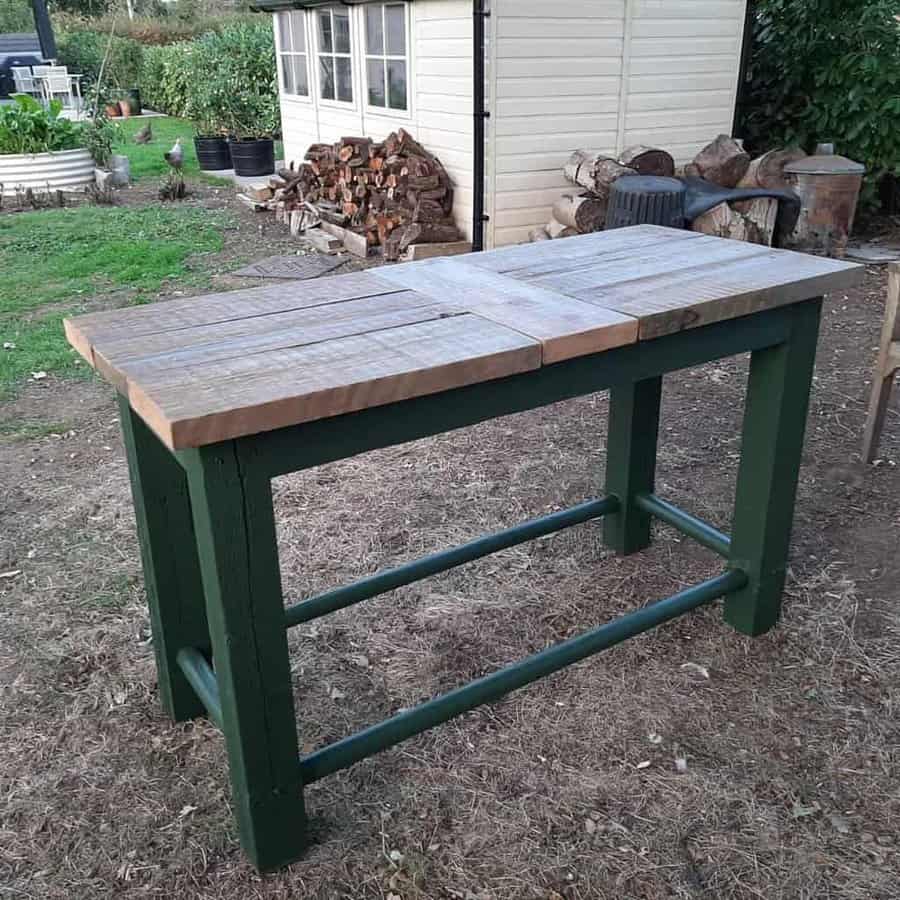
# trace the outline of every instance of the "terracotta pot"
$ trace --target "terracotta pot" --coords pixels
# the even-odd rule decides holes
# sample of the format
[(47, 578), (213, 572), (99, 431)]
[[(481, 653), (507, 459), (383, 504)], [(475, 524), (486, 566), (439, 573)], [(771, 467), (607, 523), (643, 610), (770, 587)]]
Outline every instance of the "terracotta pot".
[(111, 118), (120, 116), (120, 109), (118, 104), (111, 104), (106, 104), (105, 109), (106, 115)]
[(118, 107), (120, 111), (122, 117), (126, 118), (130, 117), (132, 111), (131, 104), (129, 100), (118, 100)]

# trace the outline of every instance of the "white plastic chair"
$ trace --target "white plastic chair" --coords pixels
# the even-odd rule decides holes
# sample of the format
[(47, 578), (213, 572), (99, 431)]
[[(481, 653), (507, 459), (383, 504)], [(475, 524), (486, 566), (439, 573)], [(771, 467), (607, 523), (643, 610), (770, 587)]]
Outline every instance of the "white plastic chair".
[(50, 66), (44, 80), (45, 96), (48, 102), (61, 95), (64, 106), (75, 107), (75, 95), (73, 91), (73, 80), (65, 66)]
[(41, 93), (40, 89), (36, 83), (30, 67), (14, 67), (10, 67), (13, 75), (15, 92), (24, 94), (35, 95)]
[(51, 65), (34, 65), (31, 70), (35, 87), (35, 92), (42, 101), (47, 101), (46, 80), (49, 75)]

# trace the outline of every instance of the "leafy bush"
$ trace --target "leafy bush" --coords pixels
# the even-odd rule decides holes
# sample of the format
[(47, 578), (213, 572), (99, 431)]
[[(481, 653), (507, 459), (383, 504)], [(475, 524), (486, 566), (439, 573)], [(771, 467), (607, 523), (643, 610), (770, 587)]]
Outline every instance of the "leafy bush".
[(200, 75), (197, 66), (197, 50), (195, 41), (163, 46), (147, 47), (144, 52), (144, 60), (140, 82), (142, 100), (147, 107), (173, 116), (195, 118), (194, 103)]
[(0, 107), (0, 154), (29, 154), (76, 149), (83, 146), (81, 126), (59, 116), (63, 106), (60, 101), (53, 101), (47, 110), (31, 96), (19, 94), (14, 97), (14, 103)]
[[(85, 94), (95, 87), (110, 38), (108, 34), (90, 30), (79, 30), (61, 32), (56, 39), (59, 63), (68, 67), (69, 71), (83, 74)], [(103, 76), (103, 88), (131, 89), (139, 84), (142, 67), (143, 49), (140, 44), (131, 39), (114, 36)]]
[(96, 165), (102, 168), (109, 168), (114, 144), (116, 137), (116, 127), (104, 116), (99, 116), (82, 124), (81, 142), (84, 147), (89, 150)]
[[(122, 15), (108, 14), (92, 18), (76, 13), (53, 10), (53, 27), (58, 34), (71, 31), (94, 31), (107, 36), (114, 24), (116, 35), (134, 40), (146, 46), (159, 46), (188, 41), (212, 31), (218, 31), (228, 23), (237, 19), (249, 21), (251, 14), (242, 14), (193, 8), (183, 0), (176, 3), (160, 4), (159, 11), (148, 10), (141, 4), (141, 14), (130, 20)], [(3, 4), (21, 2), (30, 10), (27, 0), (0, 0), (0, 11)], [(253, 21), (258, 21), (259, 17), (252, 15)]]
[(25, 0), (0, 0), (0, 33), (12, 33), (33, 32), (35, 28), (31, 4)]
[(198, 60), (201, 76), (196, 86), (198, 107), (205, 120), (217, 120), (236, 138), (272, 136), (280, 130), (280, 122), (274, 41), (270, 21), (229, 23), (220, 32), (206, 35), (198, 40)]
[(269, 21), (256, 19), (252, 22), (230, 21), (217, 33), (209, 33), (192, 42), (145, 48), (141, 85), (142, 97), (148, 107), (176, 116), (192, 119), (203, 134), (229, 133), (239, 137), (274, 135), (280, 126), (274, 43)]
[(896, 126), (900, 105), (900, 27), (894, 17), (896, 4), (891, 0), (758, 0), (753, 45), (741, 113), (740, 134), (746, 138), (749, 147), (757, 152), (779, 144), (798, 144), (811, 151), (818, 141), (833, 141), (838, 152), (865, 164), (868, 172), (865, 200), (872, 198), (876, 181), (886, 173), (900, 173), (900, 130)]

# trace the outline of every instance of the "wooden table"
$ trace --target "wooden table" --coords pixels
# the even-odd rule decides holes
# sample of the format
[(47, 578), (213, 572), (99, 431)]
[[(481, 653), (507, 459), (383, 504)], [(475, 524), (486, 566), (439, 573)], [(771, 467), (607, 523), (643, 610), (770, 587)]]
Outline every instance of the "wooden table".
[[(83, 316), (66, 322), (68, 340), (119, 392), (163, 704), (176, 720), (207, 714), (224, 730), (241, 841), (252, 862), (263, 870), (298, 858), (305, 844), (304, 785), (693, 608), (724, 597), (724, 618), (736, 629), (755, 636), (773, 627), (779, 615), (822, 296), (858, 282), (860, 266), (675, 230), (641, 226), (568, 239)], [(286, 629), (513, 544), (602, 516), (606, 544), (624, 555), (648, 546), (655, 516), (724, 556), (723, 573), (300, 758), (298, 749)], [(280, 581), (270, 480), (278, 475), (604, 389), (611, 390), (605, 495), (305, 600), (285, 610)], [(662, 375), (746, 351), (752, 351), (734, 515), (730, 537), (653, 494)]]

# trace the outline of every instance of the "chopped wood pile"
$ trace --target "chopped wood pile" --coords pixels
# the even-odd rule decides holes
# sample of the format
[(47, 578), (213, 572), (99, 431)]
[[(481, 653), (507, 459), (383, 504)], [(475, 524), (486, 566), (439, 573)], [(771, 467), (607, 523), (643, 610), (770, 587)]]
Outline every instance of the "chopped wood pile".
[[(784, 166), (804, 156), (803, 152), (795, 148), (772, 150), (753, 160), (738, 142), (726, 135), (720, 135), (696, 155), (692, 162), (677, 168), (671, 155), (663, 149), (639, 145), (628, 148), (617, 159), (583, 150), (574, 151), (564, 168), (564, 176), (574, 186), (554, 203), (550, 223), (531, 232), (531, 241), (562, 237), (602, 230), (605, 224), (611, 186), (617, 179), (640, 174), (672, 177), (697, 176), (720, 186), (729, 188), (742, 187), (780, 189), (789, 187), (784, 177)], [(715, 235), (771, 245), (777, 211), (777, 201), (768, 197), (731, 203), (722, 203), (697, 218), (692, 225), (693, 230)]]
[(452, 217), (454, 191), (451, 181), (441, 162), (401, 128), (379, 143), (365, 137), (344, 137), (335, 144), (316, 143), (309, 147), (302, 163), (282, 170), (270, 182), (272, 193), (270, 200), (252, 199), (276, 210), (276, 218), (289, 223), (292, 233), (305, 232), (321, 224), (333, 237), (343, 237), (345, 246), (363, 256), (371, 247), (381, 247), (386, 260), (395, 260), (412, 245), (436, 242), (459, 242), (461, 237)]

